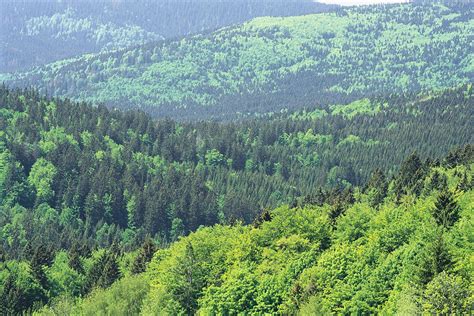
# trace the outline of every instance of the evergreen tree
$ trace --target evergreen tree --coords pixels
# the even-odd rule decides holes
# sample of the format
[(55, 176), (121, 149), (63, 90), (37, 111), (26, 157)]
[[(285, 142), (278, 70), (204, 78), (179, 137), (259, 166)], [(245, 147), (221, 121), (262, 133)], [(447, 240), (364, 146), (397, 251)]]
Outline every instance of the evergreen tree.
[(79, 247), (77, 243), (75, 243), (69, 252), (69, 261), (68, 263), (70, 267), (79, 273), (83, 274), (84, 270), (81, 259), (80, 251)]
[(432, 176), (428, 185), (428, 191), (435, 190), (441, 190), (447, 186), (447, 179), (446, 175), (440, 173), (439, 171), (435, 170), (435, 171)]
[(97, 285), (103, 288), (106, 288), (113, 284), (113, 283), (121, 277), (121, 273), (118, 265), (116, 255), (110, 252), (106, 257), (105, 265), (100, 278), (99, 279), (97, 283)]
[(199, 264), (197, 261), (192, 244), (188, 242), (185, 249), (184, 255), (179, 259), (179, 263), (176, 268), (176, 272), (179, 277), (176, 281), (175, 287), (173, 290), (173, 294), (176, 299), (184, 309), (187, 315), (194, 315), (198, 307), (197, 300), (200, 294), (200, 290), (203, 286), (200, 274)]
[(151, 238), (147, 237), (144, 242), (141, 249), (133, 263), (131, 271), (135, 274), (141, 273), (145, 271), (148, 263), (151, 261), (156, 250), (156, 246)]
[(427, 246), (424, 250), (423, 256), (423, 260), (420, 266), (421, 272), (421, 280), (422, 284), (426, 284), (432, 280), (436, 275), (449, 268), (452, 264), (452, 260), (447, 247), (442, 230), (436, 231), (436, 235), (433, 239)]
[(44, 269), (45, 266), (51, 266), (54, 258), (54, 254), (50, 248), (44, 245), (39, 245), (35, 250), (30, 262), (30, 266), (35, 277), (43, 288), (47, 290), (49, 287), (49, 282)]
[(85, 283), (84, 290), (83, 290), (85, 293), (90, 292), (93, 288), (97, 286), (102, 276), (105, 266), (107, 259), (107, 253), (105, 252), (98, 257), (92, 265), (88, 272)]
[(409, 192), (414, 192), (412, 193), (418, 194), (420, 190), (420, 181), (424, 176), (423, 164), (421, 160), (418, 155), (414, 152), (402, 163), (395, 185), (395, 192), (398, 197)]
[(461, 180), (458, 184), (457, 189), (465, 192), (473, 188), (474, 186), (474, 176), (469, 182), (469, 179), (466, 171), (465, 171), (462, 176)]
[(25, 304), (23, 296), (20, 288), (16, 284), (14, 276), (11, 273), (6, 279), (4, 283), (0, 298), (0, 315), (17, 315), (22, 313), (24, 307), (23, 304)]
[(459, 211), (459, 207), (452, 192), (451, 192), (446, 188), (439, 194), (437, 199), (435, 203), (435, 208), (432, 210), (432, 214), (435, 219), (437, 224), (444, 227), (448, 229), (450, 227), (458, 220), (460, 216)]
[(255, 219), (253, 223), (253, 227), (258, 228), (265, 222), (270, 221), (271, 221), (272, 217), (271, 212), (268, 210), (262, 210), (259, 216)]

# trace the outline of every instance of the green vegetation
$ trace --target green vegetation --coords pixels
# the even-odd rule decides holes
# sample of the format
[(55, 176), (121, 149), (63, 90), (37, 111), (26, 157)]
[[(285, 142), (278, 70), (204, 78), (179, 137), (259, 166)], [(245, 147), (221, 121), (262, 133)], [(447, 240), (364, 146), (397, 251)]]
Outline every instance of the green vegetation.
[[(15, 69), (68, 57), (28, 71), (0, 74), (0, 103), (0, 315), (424, 315), (462, 315), (472, 313), (474, 305), (474, 150), (473, 137), (474, 79), (472, 2), (451, 1), (343, 8), (329, 7), (309, 0), (285, 1), (142, 1), (62, 1), (37, 4), (27, 1), (4, 4), (7, 19), (0, 19), (2, 28), (0, 69)], [(324, 13), (289, 17), (262, 17), (237, 25), (254, 16), (311, 13), (332, 8)], [(192, 32), (198, 35), (152, 42)], [(153, 116), (168, 116), (174, 118), (155, 120)], [(215, 31), (201, 31), (233, 24)]]
[[(72, 314), (77, 315), (113, 314), (124, 315), (136, 314), (151, 315), (159, 314), (188, 315), (197, 313), (205, 315), (226, 314), (353, 314), (467, 314), (472, 308), (472, 285), (474, 273), (472, 266), (474, 191), (474, 153), (472, 145), (451, 153), (440, 162), (418, 164), (415, 156), (408, 157), (392, 181), (388, 183), (377, 170), (366, 186), (338, 192), (331, 196), (317, 192), (313, 195), (298, 199), (294, 206), (282, 206), (271, 211), (263, 211), (252, 225), (232, 224), (202, 228), (157, 251), (145, 261), (146, 272), (136, 275), (129, 268), (141, 260), (152, 244), (147, 240), (139, 252), (123, 254), (114, 249), (89, 252), (83, 250), (74, 255), (75, 249), (68, 254), (61, 251), (52, 256), (42, 248), (42, 260), (3, 260), (0, 281), (3, 286), (3, 306), (7, 312), (20, 310), (15, 303), (50, 298), (49, 305), (37, 310), (36, 315)], [(119, 279), (113, 283), (96, 282), (85, 298), (75, 298), (77, 289), (94, 279), (95, 271), (100, 270), (101, 279), (111, 275), (108, 260), (112, 261), (119, 270)], [(45, 283), (41, 284), (33, 266), (35, 261), (41, 261)], [(440, 214), (450, 214), (448, 224), (439, 221)], [(381, 199), (374, 203), (373, 192), (381, 193)], [(74, 268), (74, 257), (83, 269)]]
[[(467, 86), (430, 95), (364, 99), (358, 102), (323, 109), (327, 115), (312, 119), (293, 113), (236, 123), (179, 123), (169, 120), (155, 121), (142, 112), (121, 112), (70, 101), (40, 97), (35, 91), (0, 89), (0, 233), (1, 245), (9, 258), (24, 258), (26, 249), (43, 246), (55, 250), (68, 249), (78, 240), (92, 247), (106, 248), (114, 244), (127, 251), (136, 249), (149, 235), (160, 245), (174, 241), (203, 226), (236, 222), (251, 223), (263, 209), (294, 203), (298, 197), (311, 195), (320, 188), (330, 194), (371, 181), (376, 183), (395, 175), (404, 158), (416, 150), (413, 167), (405, 172), (408, 176), (396, 183), (400, 195), (406, 193), (401, 189), (411, 184), (419, 167), (427, 157), (439, 158), (452, 148), (470, 143), (473, 132), (471, 109), (473, 105), (472, 86)], [(365, 111), (367, 104), (387, 104), (376, 111)], [(372, 191), (370, 204), (374, 205), (381, 200), (380, 193)], [(447, 212), (438, 220), (450, 224), (455, 217)], [(371, 179), (371, 171), (379, 168), (379, 177)], [(133, 271), (143, 271), (143, 264), (135, 267)]]
[[(217, 118), (230, 118), (258, 113), (277, 112), (283, 109), (344, 103), (365, 97), (381, 94), (426, 90), (437, 90), (456, 86), (470, 82), (473, 77), (472, 42), (469, 37), (474, 31), (471, 19), (473, 4), (432, 4), (420, 5), (414, 4), (371, 6), (337, 10), (331, 13), (281, 18), (258, 18), (239, 26), (222, 29), (216, 32), (173, 41), (167, 41), (99, 55), (88, 55), (54, 63), (26, 72), (13, 74), (4, 78), (8, 84), (19, 86), (32, 85), (39, 87), (41, 91), (97, 103), (103, 102), (114, 107), (138, 107), (157, 115), (165, 115), (180, 119)], [(345, 114), (379, 111), (384, 104), (367, 105), (361, 101)]]
[[(473, 193), (473, 146), (453, 150), (442, 161), (438, 159), (453, 146), (469, 144), (472, 136), (472, 85), (429, 95), (363, 99), (356, 102), (236, 123), (179, 123), (168, 120), (155, 121), (141, 111), (122, 112), (64, 100), (41, 97), (36, 91), (0, 89), (0, 274), (2, 313), (29, 311), (48, 314), (145, 313), (191, 314), (197, 311), (207, 314), (320, 312), (354, 313), (395, 312), (404, 307), (429, 313), (444, 311), (459, 313), (469, 308), (471, 274), (469, 256)], [(322, 110), (326, 115), (311, 115)]]
[(307, 0), (278, 1), (256, 0), (214, 0), (210, 1), (194, 0), (179, 1), (171, 0), (114, 1), (74, 0), (51, 1), (35, 0), (27, 1), (10, 1), (2, 3), (0, 48), (2, 46), (2, 58), (0, 58), (0, 72), (24, 70), (33, 66), (39, 66), (47, 63), (88, 53), (96, 53), (118, 49), (122, 49), (157, 41), (164, 38), (172, 39), (243, 22), (259, 16), (287, 16), (323, 12), (336, 7)]

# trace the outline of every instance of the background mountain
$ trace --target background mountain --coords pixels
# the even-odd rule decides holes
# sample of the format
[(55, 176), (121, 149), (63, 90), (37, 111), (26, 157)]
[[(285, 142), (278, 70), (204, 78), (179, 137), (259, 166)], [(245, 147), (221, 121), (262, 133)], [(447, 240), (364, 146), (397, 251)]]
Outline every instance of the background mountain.
[(345, 9), (336, 12), (285, 18), (257, 18), (240, 26), (228, 27), (212, 33), (96, 55), (87, 55), (54, 63), (22, 73), (17, 73), (3, 78), (10, 85), (39, 87), (41, 92), (123, 108), (141, 108), (155, 115), (186, 119), (209, 118), (232, 118), (261, 113), (325, 104), (334, 104), (367, 96), (403, 92), (443, 89), (472, 81), (474, 74), (473, 43), (469, 37), (474, 31), (472, 22), (473, 4), (458, 3), (447, 6), (439, 4), (425, 5), (410, 4), (370, 6)]
[(277, 0), (212, 0), (208, 1), (194, 0), (177, 1), (173, 0), (107, 1), (75, 0), (57, 1), (53, 0), (19, 1), (2, 1), (2, 9), (0, 13), (0, 72), (15, 71), (42, 64), (87, 53), (100, 52), (133, 46), (163, 39), (179, 37), (242, 22), (258, 16), (282, 16), (306, 14), (324, 11), (335, 7), (306, 0), (281, 1)]

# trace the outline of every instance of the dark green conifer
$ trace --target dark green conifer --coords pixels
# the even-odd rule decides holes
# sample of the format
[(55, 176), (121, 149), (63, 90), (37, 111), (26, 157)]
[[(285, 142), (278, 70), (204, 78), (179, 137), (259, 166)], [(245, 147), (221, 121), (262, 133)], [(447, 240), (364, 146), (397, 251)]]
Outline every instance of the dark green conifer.
[(156, 250), (156, 246), (151, 238), (147, 237), (144, 242), (141, 249), (133, 263), (131, 271), (135, 274), (141, 273), (145, 271), (148, 263), (151, 261)]
[(460, 217), (459, 212), (459, 207), (454, 197), (453, 193), (448, 190), (449, 189), (444, 189), (439, 195), (435, 203), (435, 207), (432, 211), (433, 216), (435, 219), (437, 224), (446, 228), (450, 228)]

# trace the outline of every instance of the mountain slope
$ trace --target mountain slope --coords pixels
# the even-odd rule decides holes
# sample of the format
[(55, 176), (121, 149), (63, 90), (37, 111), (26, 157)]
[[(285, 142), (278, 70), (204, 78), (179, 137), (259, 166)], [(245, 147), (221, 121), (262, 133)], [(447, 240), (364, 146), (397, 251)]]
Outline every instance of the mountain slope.
[(397, 92), (441, 89), (472, 81), (474, 72), (473, 43), (468, 36), (474, 32), (472, 4), (446, 6), (405, 4), (401, 5), (370, 6), (342, 10), (338, 12), (286, 18), (258, 18), (241, 26), (228, 28), (209, 34), (132, 49), (97, 55), (89, 55), (55, 63), (27, 72), (4, 77), (7, 83), (16, 86), (33, 85), (56, 95), (94, 102), (104, 102), (108, 105), (127, 108), (138, 107), (157, 115), (164, 115), (182, 119), (191, 119), (211, 117), (226, 118), (298, 107), (335, 103), (359, 98), (363, 95), (373, 95)]
[[(294, 202), (298, 197), (308, 196), (309, 201), (317, 201), (322, 195), (330, 198), (366, 182), (374, 169), (379, 169), (389, 178), (396, 175), (404, 158), (417, 150), (414, 160), (418, 166), (428, 157), (439, 159), (453, 147), (474, 143), (474, 127), (472, 123), (473, 88), (470, 85), (431, 95), (365, 99), (352, 103), (234, 123), (155, 121), (140, 111), (113, 111), (80, 103), (42, 97), (33, 91), (0, 89), (0, 249), (13, 258), (21, 257), (27, 247), (69, 248), (78, 238), (91, 246), (106, 247), (116, 243), (126, 249), (134, 249), (148, 234), (165, 243), (200, 227), (240, 220), (246, 223), (252, 222), (261, 209)], [(452, 154), (454, 163), (460, 154)]]
[(205, 1), (197, 0), (176, 1), (172, 0), (109, 1), (73, 0), (58, 1), (50, 0), (3, 1), (0, 13), (0, 72), (24, 70), (32, 66), (36, 66), (62, 59), (76, 56), (86, 53), (95, 53), (134, 46), (167, 38), (173, 38), (243, 22), (258, 16), (284, 16), (323, 12), (335, 7), (306, 0), (281, 1), (277, 0), (209, 0)]
[[(42, 263), (38, 264), (38, 254), (16, 260), (6, 257), (0, 264), (0, 289), (6, 296), (0, 303), (5, 314), (20, 313), (27, 307), (16, 302), (32, 303), (43, 297), (48, 306), (36, 311), (35, 315), (89, 315), (104, 314), (121, 315), (125, 312), (130, 315), (196, 315), (279, 314), (290, 315), (351, 314), (360, 315), (377, 314), (438, 315), (446, 313), (457, 315), (469, 314), (473, 300), (472, 234), (474, 222), (474, 148), (467, 146), (456, 155), (450, 154), (438, 164), (420, 164), (414, 169), (413, 160), (408, 158), (391, 182), (376, 172), (365, 187), (355, 188), (354, 193), (336, 195), (336, 200), (322, 198), (318, 201), (308, 201), (265, 211), (250, 226), (238, 223), (203, 228), (168, 245), (157, 247), (148, 239), (138, 251), (124, 254), (117, 246), (87, 252), (87, 245), (79, 242), (68, 252), (61, 250), (41, 253)], [(401, 197), (395, 191), (400, 185), (406, 190)], [(43, 279), (38, 279), (36, 271), (43, 268)], [(413, 191), (412, 183), (421, 189)]]

